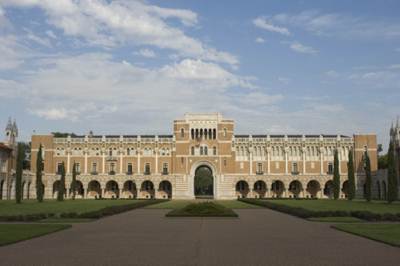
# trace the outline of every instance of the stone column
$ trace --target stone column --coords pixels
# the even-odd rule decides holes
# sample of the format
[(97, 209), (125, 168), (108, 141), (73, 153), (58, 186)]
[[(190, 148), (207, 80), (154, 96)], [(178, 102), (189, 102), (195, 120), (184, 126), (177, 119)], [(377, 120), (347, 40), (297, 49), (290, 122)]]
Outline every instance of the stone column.
[(302, 151), (303, 168), (303, 171), (302, 171), (305, 176), (306, 172), (306, 157), (305, 148), (303, 148)]
[(69, 174), (70, 172), (70, 153), (71, 152), (67, 151), (67, 165), (66, 174)]
[(284, 153), (285, 151), (285, 173), (287, 176), (288, 172), (288, 153), (286, 149), (285, 149)]
[(84, 172), (86, 175), (88, 171), (87, 170), (87, 166), (88, 156), (87, 151), (85, 151), (84, 166)]
[(320, 174), (322, 175), (324, 174), (323, 159), (323, 151), (321, 146), (320, 149)]
[(270, 162), (271, 164), (270, 159), (270, 150), (267, 150), (267, 164), (268, 168), (267, 173), (269, 175), (271, 171), (270, 170), (271, 166)]
[(105, 152), (103, 152), (102, 155), (102, 173), (105, 174), (105, 167), (106, 169), (105, 164)]
[(121, 150), (120, 151), (120, 172), (119, 170), (120, 174), (123, 174), (123, 154)]

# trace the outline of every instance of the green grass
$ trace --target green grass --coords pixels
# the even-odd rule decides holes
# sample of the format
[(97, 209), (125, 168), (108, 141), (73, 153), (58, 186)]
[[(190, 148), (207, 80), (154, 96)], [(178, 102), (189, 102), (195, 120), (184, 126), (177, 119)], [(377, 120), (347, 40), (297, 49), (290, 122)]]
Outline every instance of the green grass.
[(0, 224), (0, 246), (9, 244), (25, 240), (44, 235), (71, 227), (71, 225), (63, 224)]
[(237, 217), (238, 215), (232, 210), (214, 202), (202, 202), (198, 203), (192, 203), (184, 207), (179, 209), (175, 209), (165, 215), (168, 217)]
[(82, 218), (48, 218), (39, 221), (37, 222), (44, 223), (62, 223), (66, 224), (73, 223), (82, 223), (91, 222), (95, 220), (96, 219)]
[(53, 214), (73, 212), (80, 213), (98, 210), (109, 206), (122, 205), (128, 205), (139, 200), (101, 200), (79, 199), (75, 200), (66, 200), (62, 202), (59, 202), (55, 200), (47, 200), (41, 203), (34, 200), (22, 201), (24, 202), (20, 204), (16, 204), (15, 201), (5, 200), (0, 201), (0, 216), (24, 215), (28, 214), (49, 213), (55, 213)]
[(227, 208), (234, 209), (247, 209), (262, 208), (261, 206), (255, 205), (250, 204), (236, 200), (216, 200), (215, 202)]
[(160, 203), (147, 206), (144, 208), (155, 209), (179, 209), (184, 207), (196, 201), (194, 200), (171, 200), (169, 201), (168, 201)]
[(339, 223), (355, 223), (364, 222), (364, 221), (355, 217), (311, 217), (313, 218), (308, 218), (308, 220), (318, 222), (322, 222)]
[(332, 226), (333, 228), (360, 236), (388, 244), (400, 247), (400, 224), (340, 224)]
[(285, 205), (293, 207), (299, 207), (310, 210), (315, 211), (368, 211), (381, 214), (386, 213), (400, 213), (400, 203), (398, 202), (390, 204), (382, 201), (374, 201), (370, 202), (362, 201), (335, 200), (322, 199), (316, 200), (293, 200), (287, 199), (285, 200), (271, 200), (273, 203)]

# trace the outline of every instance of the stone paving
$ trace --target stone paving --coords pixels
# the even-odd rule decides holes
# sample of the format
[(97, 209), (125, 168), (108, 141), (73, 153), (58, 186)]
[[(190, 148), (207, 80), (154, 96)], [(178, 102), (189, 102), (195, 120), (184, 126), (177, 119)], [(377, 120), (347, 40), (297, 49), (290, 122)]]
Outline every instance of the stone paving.
[(240, 218), (169, 218), (163, 217), (168, 210), (152, 209), (138, 209), (125, 213), (105, 218), (89, 223), (76, 224), (70, 229), (42, 237), (6, 246), (0, 248), (0, 265), (7, 265), (174, 265), (322, 265), (400, 265), (400, 248), (394, 247), (331, 229), (327, 223), (311, 222), (267, 209), (246, 209), (236, 210)]

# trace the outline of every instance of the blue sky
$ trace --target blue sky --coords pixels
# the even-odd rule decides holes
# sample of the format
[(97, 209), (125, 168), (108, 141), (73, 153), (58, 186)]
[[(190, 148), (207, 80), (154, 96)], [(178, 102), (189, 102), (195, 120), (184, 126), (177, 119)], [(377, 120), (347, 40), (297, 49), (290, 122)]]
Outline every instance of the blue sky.
[(173, 119), (182, 117), (185, 112), (220, 112), (236, 121), (236, 133), (291, 134), (332, 134), (377, 133), (379, 142), (387, 145), (390, 123), (399, 115), (400, 83), (400, 3), (396, 1), (146, 1), (58, 0), (0, 0), (0, 123), (5, 125), (9, 116), (14, 117), (19, 125), (21, 138), (27, 140), (34, 130), (38, 133), (64, 131), (84, 134), (91, 130), (98, 134), (171, 134)]

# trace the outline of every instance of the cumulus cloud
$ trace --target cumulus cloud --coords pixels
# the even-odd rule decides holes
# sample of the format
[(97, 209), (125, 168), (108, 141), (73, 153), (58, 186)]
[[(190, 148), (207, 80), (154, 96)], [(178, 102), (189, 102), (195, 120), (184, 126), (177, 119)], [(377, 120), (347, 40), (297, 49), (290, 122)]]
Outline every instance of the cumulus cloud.
[(253, 20), (253, 24), (257, 27), (268, 31), (273, 32), (279, 33), (283, 35), (290, 35), (290, 33), (288, 29), (284, 27), (282, 27), (276, 26), (271, 23), (264, 17), (258, 17)]
[(142, 1), (115, 1), (109, 2), (97, 0), (80, 0), (76, 1), (68, 0), (57, 1), (49, 0), (32, 0), (16, 1), (4, 0), (2, 6), (31, 7), (37, 7), (43, 9), (48, 18), (49, 24), (62, 30), (65, 35), (77, 37), (83, 40), (89, 45), (111, 48), (126, 44), (145, 45), (155, 46), (162, 49), (172, 49), (182, 56), (194, 57), (234, 65), (239, 63), (238, 59), (232, 54), (209, 47), (200, 41), (185, 34), (181, 28), (171, 26), (170, 19), (176, 19), (186, 26), (197, 25), (197, 14), (189, 10), (181, 9), (172, 9), (149, 5)]
[(313, 54), (318, 53), (318, 50), (314, 49), (313, 47), (304, 45), (298, 42), (294, 42), (290, 44), (290, 48), (294, 51), (300, 53)]

